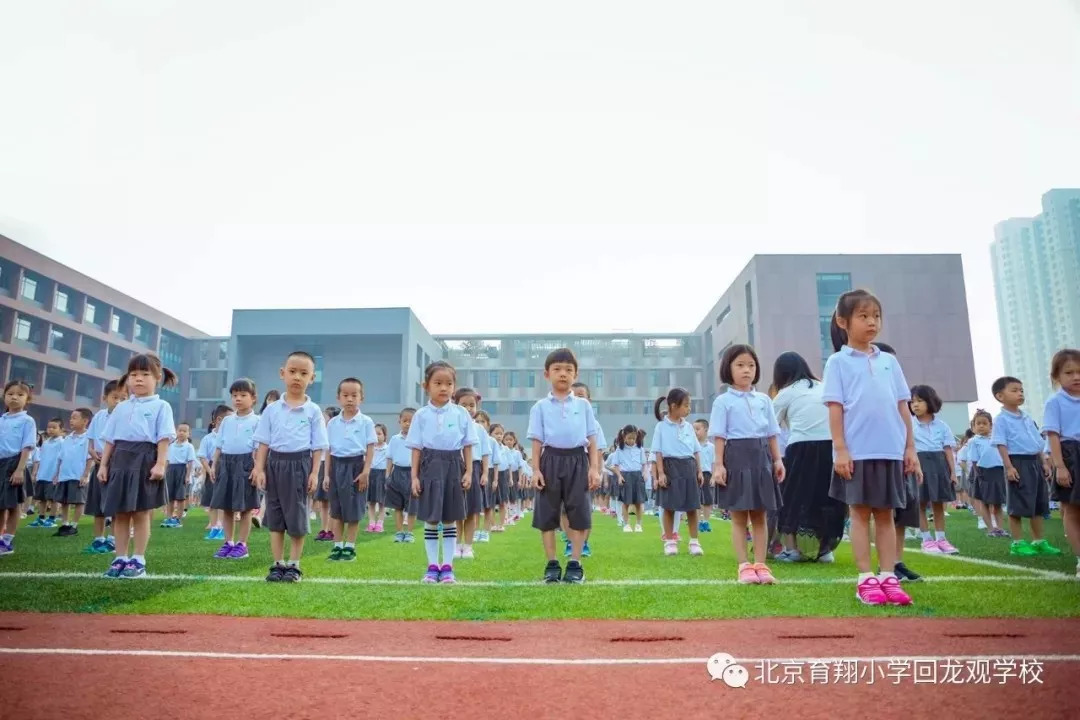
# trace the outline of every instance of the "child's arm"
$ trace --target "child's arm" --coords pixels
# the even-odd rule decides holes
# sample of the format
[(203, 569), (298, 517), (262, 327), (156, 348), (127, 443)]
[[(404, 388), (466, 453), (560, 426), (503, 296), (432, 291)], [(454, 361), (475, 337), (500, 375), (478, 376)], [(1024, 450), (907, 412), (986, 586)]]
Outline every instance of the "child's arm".
[[(898, 401), (898, 411), (904, 424), (906, 431), (905, 451), (904, 460), (904, 472), (910, 474), (921, 476), (922, 472), (915, 448), (914, 439), (914, 430), (908, 400), (905, 399)], [(948, 467), (952, 468), (952, 464)]]
[(542, 451), (542, 441), (534, 437), (531, 442), (532, 447), (531, 462), (533, 474), (533, 483), (539, 489), (545, 488), (545, 481), (543, 475), (540, 470), (539, 464)]
[(220, 467), (222, 452), (221, 447), (216, 447), (213, 456), (212, 461), (210, 464), (210, 475), (211, 481), (214, 481), (214, 468)]
[[(946, 446), (944, 450), (946, 457), (948, 468), (952, 469), (956, 467), (955, 455), (952, 447)], [(949, 473), (952, 476), (953, 484), (956, 484), (955, 470)]]
[(694, 455), (695, 465), (697, 469), (697, 483), (699, 487), (704, 486), (704, 477), (703, 470), (701, 462), (701, 455), (700, 451), (695, 451)]
[(88, 485), (90, 473), (95, 462), (92, 454), (88, 454), (84, 468), (79, 480), (80, 487), (84, 487)]
[(782, 483), (786, 476), (786, 469), (784, 465), (782, 456), (779, 447), (779, 435), (773, 435), (769, 437), (769, 446), (771, 455), (773, 459), (774, 469), (774, 475), (778, 482)]
[[(9, 483), (14, 486), (18, 486), (23, 484), (26, 464), (31, 453), (32, 449), (28, 447), (24, 447), (20, 453), (18, 463), (9, 480)], [(35, 468), (34, 472), (36, 472), (36, 463)]]
[(461, 482), (463, 489), (467, 490), (471, 487), (472, 463), (472, 445), (467, 443), (462, 447), (464, 464), (463, 475)]
[(414, 497), (419, 497), (421, 490), (420, 480), (418, 475), (421, 456), (421, 452), (420, 448), (413, 448), (411, 460), (411, 477), (412, 493)]
[(1064, 462), (1060, 439), (1060, 435), (1056, 432), (1052, 431), (1047, 431), (1047, 436), (1050, 447), (1051, 461), (1057, 472), (1056, 483), (1062, 487), (1072, 487), (1072, 482), (1070, 474)]
[[(364, 469), (356, 479), (358, 491), (366, 491), (369, 484), (370, 473), (375, 449), (375, 443), (369, 442), (366, 447)], [(388, 463), (386, 472), (386, 476), (389, 477), (392, 467), (392, 463), (388, 458)]]
[[(847, 447), (844, 432), (844, 410), (842, 404), (835, 403), (828, 403), (829, 415), (829, 426), (835, 453), (834, 466), (835, 473), (845, 480), (851, 480), (854, 470), (854, 465)], [(908, 431), (910, 437), (910, 422)]]
[(155, 465), (151, 468), (150, 479), (153, 481), (160, 481), (164, 479), (166, 465), (167, 467), (169, 445), (173, 442), (171, 438), (165, 437), (157, 442), (157, 457)]
[(256, 486), (259, 490), (264, 490), (266, 486), (266, 479), (265, 466), (269, 448), (268, 444), (260, 442), (257, 446), (255, 453), (254, 466), (252, 476)]
[(667, 488), (667, 479), (663, 469), (663, 454), (658, 450), (654, 450), (654, 462), (656, 470), (656, 480), (660, 488)]
[(332, 477), (332, 457), (328, 452), (325, 462), (325, 474), (322, 483), (322, 489), (327, 492), (329, 489), (330, 478)]
[(589, 445), (590, 468), (589, 473), (589, 484), (588, 486), (590, 491), (594, 491), (600, 486), (602, 460), (597, 445), (597, 437), (595, 434), (588, 437)]
[(108, 483), (108, 465), (111, 459), (114, 447), (112, 442), (106, 442), (99, 466), (98, 477), (98, 481), (103, 484)]
[(713, 485), (726, 486), (726, 481), (727, 477), (726, 468), (724, 462), (725, 456), (726, 438), (717, 436), (713, 438), (715, 460), (714, 458), (711, 481)]

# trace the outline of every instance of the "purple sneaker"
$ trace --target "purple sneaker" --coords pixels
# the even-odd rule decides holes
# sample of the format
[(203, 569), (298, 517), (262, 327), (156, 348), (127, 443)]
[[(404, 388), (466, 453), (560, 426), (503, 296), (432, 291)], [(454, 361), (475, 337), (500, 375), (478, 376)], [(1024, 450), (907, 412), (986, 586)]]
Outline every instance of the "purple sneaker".
[(439, 582), (442, 584), (454, 584), (456, 581), (454, 575), (452, 566), (447, 564), (442, 566), (439, 570)]
[(249, 557), (247, 546), (243, 543), (238, 543), (233, 545), (228, 556), (229, 559), (245, 559)]
[(427, 570), (421, 582), (431, 584), (440, 582), (440, 568), (436, 565), (429, 565)]
[(221, 547), (214, 557), (218, 559), (229, 558), (231, 555), (233, 549), (233, 545), (230, 542), (226, 541)]

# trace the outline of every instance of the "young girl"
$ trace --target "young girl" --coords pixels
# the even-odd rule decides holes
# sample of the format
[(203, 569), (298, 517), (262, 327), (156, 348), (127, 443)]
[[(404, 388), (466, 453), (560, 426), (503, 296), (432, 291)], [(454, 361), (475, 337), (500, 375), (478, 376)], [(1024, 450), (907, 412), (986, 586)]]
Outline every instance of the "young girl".
[[(320, 523), (320, 529), (315, 538), (315, 542), (332, 542), (341, 540), (340, 535), (336, 536), (332, 528), (334, 524), (330, 516), (330, 508), (329, 487), (327, 465), (330, 453), (328, 452), (320, 465), (318, 482), (313, 495), (313, 510), (316, 514)], [(328, 427), (331, 420), (341, 414), (341, 409), (331, 405), (323, 410), (324, 419)]]
[(498, 513), (498, 520), (496, 525), (492, 528), (492, 532), (504, 532), (507, 518), (507, 507), (509, 500), (510, 468), (511, 460), (510, 449), (503, 443), (506, 432), (501, 425), (496, 423), (491, 429), (491, 435), (495, 443), (493, 454), (493, 460), (496, 464), (496, 470), (493, 486), (493, 511)]
[(177, 438), (169, 447), (169, 460), (166, 472), (166, 494), (169, 504), (166, 510), (166, 517), (159, 527), (176, 529), (182, 527), (182, 514), (187, 501), (187, 491), (196, 457), (195, 449), (189, 441), (190, 427), (187, 423), (180, 423), (176, 426)]
[[(964, 452), (974, 433), (969, 426), (959, 442), (955, 453), (955, 483), (957, 496), (956, 509), (968, 509), (978, 516), (978, 520), (981, 526), (982, 521), (981, 512), (977, 512), (970, 494), (970, 488), (963, 467), (966, 456)], [(986, 529), (982, 526), (977, 529)]]
[(481, 491), (482, 515), (478, 518), (479, 522), (474, 538), (474, 542), (490, 542), (490, 537), (489, 533), (492, 527), (493, 505), (493, 496), (492, 489), (496, 467), (498, 447), (490, 433), (491, 421), (490, 417), (484, 410), (478, 410), (474, 418), (478, 426), (477, 432), (483, 434), (483, 445), (487, 451), (486, 463), (481, 481)]
[[(611, 466), (615, 474), (618, 490), (622, 503), (623, 532), (643, 532), (642, 520), (645, 500), (645, 480), (642, 470), (645, 464), (644, 450), (638, 444), (638, 429), (632, 425), (627, 425), (618, 433), (616, 450), (612, 457)], [(636, 528), (629, 523), (629, 507), (634, 507), (636, 514)]]
[[(660, 488), (660, 503), (663, 510), (664, 553), (667, 557), (678, 553), (678, 543), (675, 537), (675, 512), (686, 512), (690, 534), (689, 553), (693, 556), (704, 555), (698, 539), (697, 511), (700, 506), (699, 488), (704, 482), (699, 447), (692, 424), (685, 419), (690, 414), (691, 400), (689, 393), (684, 388), (673, 388), (666, 397), (659, 397), (654, 403), (654, 414), (658, 421), (651, 448), (655, 455), (657, 482)], [(666, 416), (661, 413), (661, 406), (667, 403)]]
[[(472, 448), (470, 435), (473, 427), (467, 411), (451, 402), (456, 382), (456, 372), (446, 361), (434, 361), (425, 368), (423, 386), (430, 402), (415, 413), (405, 443), (412, 451), (412, 493), (420, 498), (418, 518), (425, 523), (425, 548), (429, 565), (422, 582), (451, 584), (455, 582), (453, 567), (456, 545), (456, 522), (465, 518), (465, 494), (472, 482)], [(443, 563), (438, 564), (439, 548), (438, 526), (442, 523)]]
[[(774, 584), (774, 578), (766, 563), (768, 528), (766, 513), (778, 511), (782, 504), (778, 484), (784, 481), (785, 470), (778, 443), (780, 431), (772, 402), (768, 396), (753, 389), (760, 378), (760, 365), (755, 351), (748, 344), (730, 346), (722, 357), (719, 378), (729, 389), (714, 400), (707, 433), (714, 443), (715, 455), (712, 478), (717, 490), (717, 502), (732, 513), (732, 541), (739, 564), (736, 578), (742, 584)], [(754, 563), (747, 560), (746, 533), (748, 523), (752, 526)]]
[(978, 504), (987, 533), (989, 537), (1011, 537), (1009, 533), (1002, 528), (1002, 509), (1006, 501), (1006, 486), (1005, 473), (1000, 454), (990, 441), (993, 423), (990, 413), (982, 409), (977, 409), (973, 417), (971, 425), (974, 435), (965, 448), (966, 461), (971, 479), (972, 496)]
[(39, 441), (38, 461), (35, 470), (34, 497), (39, 511), (37, 519), (28, 526), (50, 528), (55, 527), (54, 487), (52, 482), (58, 468), (62, 443), (62, 421), (58, 418), (48, 419), (44, 439)]
[(208, 517), (207, 532), (204, 540), (215, 540), (224, 539), (223, 521), (219, 513), (210, 507), (214, 492), (215, 470), (213, 463), (217, 448), (220, 443), (218, 428), (222, 419), (233, 412), (229, 406), (220, 403), (212, 413), (207, 433), (200, 442), (197, 457), (203, 469), (203, 486), (200, 496), (200, 505), (206, 509)]
[(472, 481), (465, 494), (465, 518), (458, 523), (457, 529), (460, 540), (458, 544), (457, 557), (468, 559), (474, 558), (473, 543), (479, 517), (483, 509), (483, 490), (482, 481), (486, 476), (490, 464), (491, 450), (486, 429), (476, 422), (478, 397), (473, 389), (464, 387), (454, 391), (453, 402), (467, 411), (473, 424), (472, 435), (472, 445), (473, 463), (469, 469), (472, 473)]
[[(105, 448), (99, 469), (98, 480), (105, 484), (105, 514), (114, 518), (115, 534), (119, 541), (116, 558), (105, 574), (108, 578), (138, 578), (146, 574), (146, 549), (149, 541), (151, 513), (166, 502), (164, 480), (169, 445), (176, 435), (171, 405), (159, 398), (155, 391), (159, 384), (168, 387), (175, 385), (177, 379), (174, 373), (163, 366), (155, 354), (135, 354), (129, 361), (125, 378), (132, 396), (120, 404), (110, 416), (104, 430)], [(131, 538), (130, 529), (134, 525), (134, 554), (127, 553)]]
[(508, 451), (508, 459), (509, 463), (508, 472), (508, 478), (506, 516), (501, 524), (505, 526), (515, 526), (520, 518), (517, 511), (517, 505), (519, 501), (522, 463), (522, 457), (515, 433), (506, 431), (503, 438), (503, 442)]
[(11, 555), (14, 551), (14, 541), (19, 519), (19, 509), (25, 498), (25, 470), (37, 436), (36, 424), (26, 411), (32, 396), (31, 388), (27, 383), (18, 380), (6, 382), (4, 389), (4, 399), (6, 411), (0, 419), (0, 555)]
[(1066, 536), (1077, 559), (1076, 577), (1080, 581), (1080, 349), (1063, 349), (1054, 354), (1051, 364), (1051, 381), (1060, 389), (1045, 402), (1044, 425), (1049, 440), (1051, 462), (1056, 471), (1056, 479), (1052, 491), (1052, 498), (1060, 503)]
[[(213, 466), (217, 470), (210, 507), (219, 513), (224, 523), (223, 533), (225, 541), (215, 556), (220, 559), (244, 559), (248, 557), (248, 539), (251, 529), (250, 516), (260, 503), (253, 478), (255, 445), (254, 434), (261, 418), (252, 411), (257, 398), (255, 382), (246, 378), (240, 378), (231, 385), (230, 390), (235, 412), (222, 418), (218, 426), (219, 442), (215, 448)], [(239, 513), (239, 522), (235, 519)]]
[[(956, 501), (953, 472), (955, 439), (950, 428), (936, 414), (941, 411), (942, 402), (934, 389), (927, 385), (915, 385), (911, 390), (910, 408), (913, 415), (913, 435), (923, 480), (920, 486), (920, 530), (922, 534), (922, 550), (926, 553), (957, 554), (958, 550), (946, 539), (944, 505)], [(928, 504), (933, 508), (935, 536), (931, 536), (927, 526), (926, 509)]]
[[(829, 409), (835, 471), (829, 495), (850, 505), (852, 548), (859, 574), (855, 596), (866, 605), (908, 605), (912, 602), (894, 574), (896, 556), (895, 509), (907, 507), (904, 474), (919, 472), (909, 407), (910, 391), (897, 358), (872, 345), (882, 325), (882, 306), (867, 290), (845, 292), (838, 300), (830, 327), (835, 352), (827, 361), (824, 374), (823, 400)], [(869, 522), (873, 515), (881, 575), (875, 575), (871, 569)]]
[(388, 434), (386, 426), (380, 423), (375, 425), (377, 441), (374, 450), (374, 455), (371, 468), (367, 493), (369, 525), (366, 532), (383, 533), (383, 509), (385, 490), (388, 448), (387, 443)]
[(415, 540), (413, 532), (418, 503), (411, 490), (411, 450), (404, 444), (415, 412), (414, 408), (406, 407), (399, 414), (399, 433), (389, 439), (387, 446), (387, 458), (386, 489), (384, 497), (385, 506), (394, 512), (395, 528), (394, 543), (413, 543)]
[(710, 520), (715, 502), (715, 487), (711, 480), (713, 467), (715, 463), (715, 446), (708, 441), (709, 420), (699, 419), (693, 422), (701, 456), (704, 483), (700, 489), (700, 498), (702, 506), (698, 525), (700, 532), (711, 532)]

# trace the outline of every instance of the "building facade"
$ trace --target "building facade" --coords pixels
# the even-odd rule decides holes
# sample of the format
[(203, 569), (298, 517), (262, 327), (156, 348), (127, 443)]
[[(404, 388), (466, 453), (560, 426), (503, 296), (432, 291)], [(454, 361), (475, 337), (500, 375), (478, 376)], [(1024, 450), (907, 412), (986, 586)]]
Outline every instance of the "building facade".
[(1051, 393), (1049, 370), (1052, 354), (1065, 346), (1075, 347), (1080, 338), (1080, 189), (1053, 189), (1042, 196), (1042, 213), (1036, 217), (1007, 219), (995, 226), (991, 253), (997, 309), (1005, 372), (1021, 379), (1025, 386), (1027, 411), (1041, 424), (1044, 403)]

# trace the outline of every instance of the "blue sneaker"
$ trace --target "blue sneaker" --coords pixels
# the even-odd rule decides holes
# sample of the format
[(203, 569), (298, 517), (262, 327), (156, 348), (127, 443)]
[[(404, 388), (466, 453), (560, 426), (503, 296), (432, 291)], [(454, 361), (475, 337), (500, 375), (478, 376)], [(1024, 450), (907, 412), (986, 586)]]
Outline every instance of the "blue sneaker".
[(105, 540), (106, 547), (108, 552), (113, 553), (116, 551), (115, 537), (110, 537)]
[(167, 516), (162, 522), (159, 527), (164, 528), (168, 528), (172, 527), (172, 518)]
[(711, 532), (711, 525), (709, 521), (705, 521), (701, 524), (704, 526), (700, 529), (704, 532)]
[(37, 516), (34, 521), (30, 522), (27, 527), (37, 528), (41, 528), (46, 526), (44, 520), (41, 516)]
[(217, 528), (211, 528), (204, 537), (204, 540), (211, 541), (217, 539), (216, 534)]
[(84, 549), (84, 554), (103, 554), (109, 552), (107, 542), (104, 540), (99, 540), (95, 539), (90, 545)]
[(9, 555), (14, 553), (13, 540), (11, 542), (0, 539), (0, 556), (4, 556)]
[(572, 545), (570, 541), (566, 541), (565, 546), (565, 551), (564, 553), (565, 557), (570, 557), (572, 553)]
[(127, 560), (125, 559), (118, 558), (113, 561), (108, 570), (104, 573), (104, 577), (113, 579), (120, 578), (127, 565)]
[(587, 540), (584, 544), (582, 551), (582, 557), (586, 558), (591, 557), (591, 549)]
[(398, 532), (394, 534), (393, 543), (404, 543), (405, 534), (404, 532)]
[(145, 564), (133, 559), (127, 561), (120, 576), (125, 579), (131, 579), (144, 577), (146, 573), (146, 568)]

